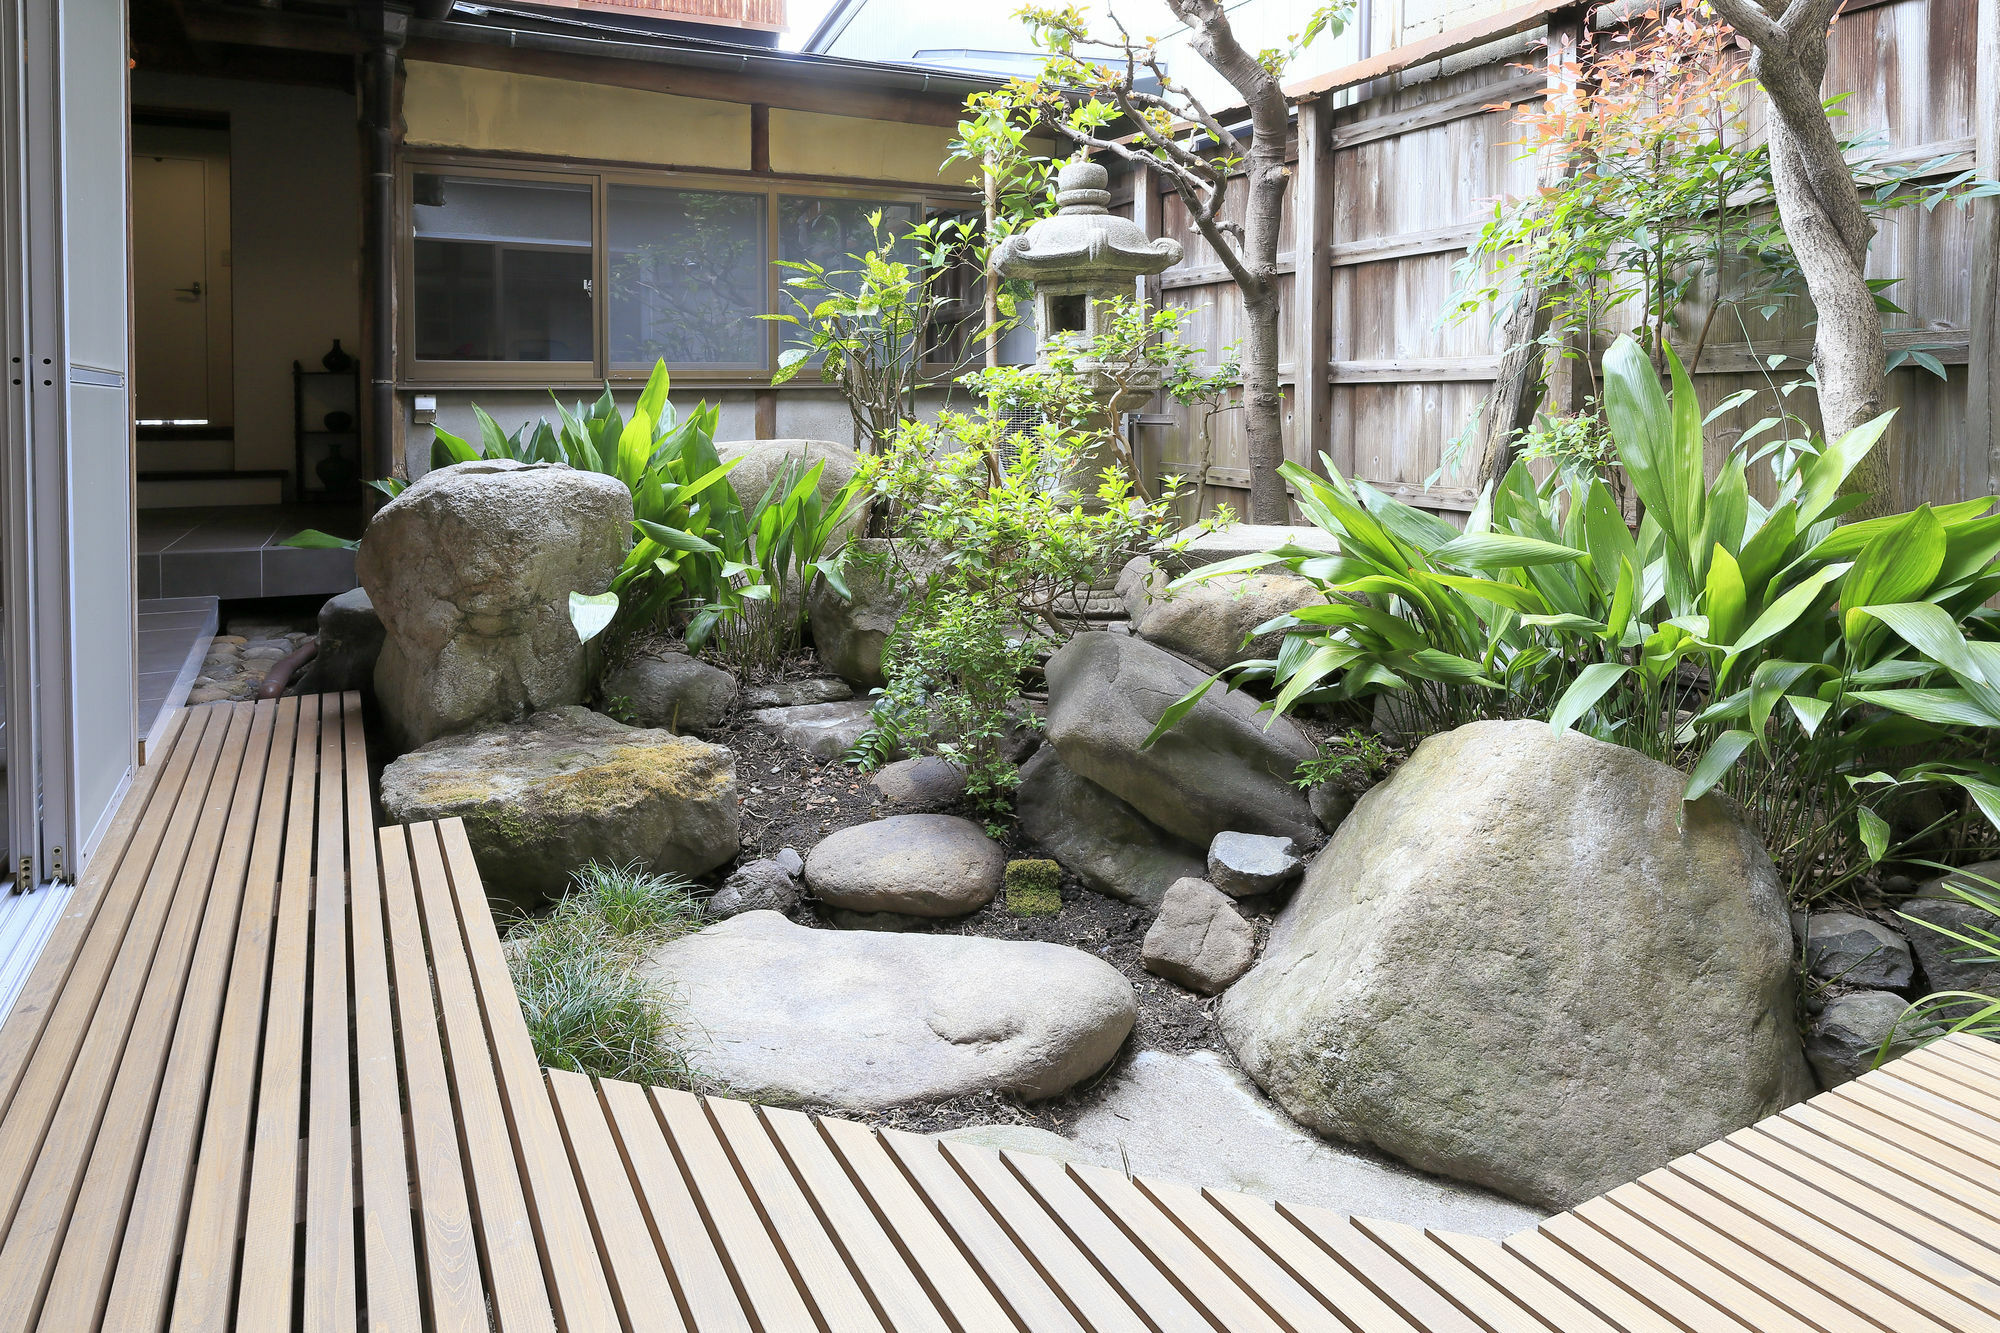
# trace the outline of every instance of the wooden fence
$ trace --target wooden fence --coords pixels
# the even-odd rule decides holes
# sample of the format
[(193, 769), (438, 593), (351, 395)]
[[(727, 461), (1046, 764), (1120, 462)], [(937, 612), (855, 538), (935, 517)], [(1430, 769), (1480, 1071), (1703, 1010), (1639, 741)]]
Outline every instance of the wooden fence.
[[(1534, 191), (1538, 167), (1520, 144), (1519, 112), (1537, 105), (1548, 87), (1546, 38), (1574, 41), (1580, 11), (1542, 5), (1544, 25), (1466, 54), (1479, 40), (1522, 33), (1521, 10), (1424, 44), (1455, 62), (1375, 59), (1354, 74), (1402, 64), (1401, 73), (1356, 86), (1323, 77), (1300, 103), (1289, 155), (1295, 171), (1280, 243), (1287, 456), (1310, 465), (1325, 451), (1342, 471), (1440, 513), (1469, 509), (1494, 398), (1515, 333), (1500, 318), (1441, 321), (1454, 289), (1454, 268), (1500, 199)], [(1968, 412), (1968, 383), (1988, 403), (1993, 385), (1972, 363), (1991, 359), (1995, 306), (1992, 254), (2000, 204), (1901, 209), (1884, 218), (1871, 253), (1869, 275), (1899, 278), (1890, 295), (1907, 313), (1886, 316), (1889, 347), (1923, 347), (1948, 369), (1945, 381), (1909, 362), (1889, 376), (1900, 504), (1953, 500), (1988, 490), (1992, 432), (1985, 412)], [(1827, 91), (1847, 93), (1842, 138), (1873, 138), (1877, 161), (1920, 163), (1942, 158), (1936, 176), (1974, 166), (1994, 177), (1993, 136), (1995, 69), (1979, 70), (1978, 48), (1998, 49), (1990, 1), (1960, 0), (1851, 0), (1833, 34)], [(1811, 350), (1811, 308), (1800, 298), (1768, 322), (1746, 313), (1747, 342), (1730, 313), (1717, 320), (1696, 381), (1708, 405), (1746, 387), (1766, 390), (1710, 427), (1712, 466), (1749, 424), (1777, 409), (1772, 384), (1800, 378)], [(1149, 172), (1129, 172), (1119, 185), (1115, 207), (1185, 246), (1184, 261), (1157, 279), (1156, 300), (1190, 311), (1186, 336), (1217, 362), (1243, 337), (1239, 295), (1169, 188)], [(1140, 455), (1152, 471), (1194, 477), (1205, 451), (1192, 413), (1164, 400), (1139, 428)], [(1213, 418), (1204, 509), (1247, 501), (1248, 459), (1241, 411)], [(1584, 376), (1554, 376), (1545, 401), (1570, 408), (1590, 389)], [(1755, 134), (1764, 111), (1754, 88), (1745, 115)], [(1682, 327), (1698, 327), (1706, 307), (1683, 308)], [(1766, 357), (1782, 353), (1790, 359), (1766, 376)], [(1802, 392), (1785, 400), (1795, 411), (1811, 396)], [(1752, 485), (1768, 493), (1768, 469)]]

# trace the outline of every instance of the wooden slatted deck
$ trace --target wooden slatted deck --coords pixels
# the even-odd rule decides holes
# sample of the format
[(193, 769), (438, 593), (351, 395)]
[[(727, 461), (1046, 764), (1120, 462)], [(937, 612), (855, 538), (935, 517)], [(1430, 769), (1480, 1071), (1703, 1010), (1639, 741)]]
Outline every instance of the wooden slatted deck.
[(462, 827), (373, 828), (357, 700), (328, 696), (190, 710), (140, 781), (0, 1034), (0, 1331), (36, 1329), (826, 1330), (1345, 1330), (1349, 1333), (1931, 1333), (2000, 1330), (2000, 1048), (1964, 1038), (1941, 1042), (1498, 1244), (749, 1105), (537, 1068)]

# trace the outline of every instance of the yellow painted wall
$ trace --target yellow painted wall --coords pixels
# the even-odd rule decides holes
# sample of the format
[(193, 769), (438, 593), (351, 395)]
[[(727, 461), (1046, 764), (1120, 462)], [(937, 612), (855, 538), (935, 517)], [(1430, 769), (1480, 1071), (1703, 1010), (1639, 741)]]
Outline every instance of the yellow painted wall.
[(805, 174), (914, 183), (964, 185), (973, 183), (966, 163), (955, 164), (950, 172), (940, 171), (955, 133), (950, 127), (912, 124), (798, 111), (773, 107), (769, 115), (771, 171), (780, 174)]
[(750, 168), (751, 114), (747, 105), (465, 66), (408, 60), (403, 104), (406, 144), (610, 161), (740, 169)]

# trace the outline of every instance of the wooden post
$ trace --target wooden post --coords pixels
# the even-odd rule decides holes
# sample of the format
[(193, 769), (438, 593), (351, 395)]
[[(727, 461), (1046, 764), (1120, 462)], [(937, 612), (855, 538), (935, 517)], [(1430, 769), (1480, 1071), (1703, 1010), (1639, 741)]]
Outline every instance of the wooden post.
[[(1968, 397), (1968, 450), (1963, 482), (1967, 497), (1988, 492), (2000, 483), (2000, 376), (1993, 364), (2000, 351), (2000, 199), (1988, 198), (1974, 202), (1973, 289), (1971, 307)], [(1977, 18), (1975, 116), (1976, 165), (1981, 178), (2000, 179), (2000, 0), (1980, 0)]]
[[(1504, 475), (1513, 462), (1512, 442), (1516, 435), (1532, 426), (1545, 394), (1547, 357), (1539, 341), (1548, 331), (1549, 315), (1538, 286), (1522, 293), (1518, 304), (1501, 326), (1501, 363), (1479, 430), (1481, 445), (1478, 462), (1467, 482), (1475, 494)], [(1552, 15), (1547, 28), (1546, 93), (1552, 97), (1566, 88), (1569, 65), (1576, 59), (1583, 33), (1581, 9)], [(1537, 184), (1545, 189), (1559, 182), (1572, 168), (1568, 159), (1552, 153), (1538, 165)]]
[(1319, 454), (1331, 447), (1332, 389), (1330, 376), (1333, 275), (1331, 260), (1333, 193), (1332, 108), (1325, 98), (1317, 98), (1298, 104), (1298, 157), (1295, 187), (1294, 300), (1298, 322), (1292, 404), (1293, 448), (1308, 469), (1320, 471)]

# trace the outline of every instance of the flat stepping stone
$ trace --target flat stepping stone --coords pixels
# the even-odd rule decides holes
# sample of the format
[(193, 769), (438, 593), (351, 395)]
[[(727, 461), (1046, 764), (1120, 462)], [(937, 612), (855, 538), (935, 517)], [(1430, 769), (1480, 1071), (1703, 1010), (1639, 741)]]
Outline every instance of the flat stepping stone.
[(840, 830), (815, 845), (805, 860), (804, 876), (811, 891), (827, 907), (854, 912), (884, 912), (931, 918), (962, 916), (989, 904), (1002, 885), (1007, 859), (1004, 850), (970, 819), (940, 814), (912, 814), (893, 817)]
[(839, 759), (870, 729), (870, 703), (864, 700), (853, 700), (755, 710), (749, 714), (751, 719), (774, 734), (778, 740), (828, 762)]
[(663, 946), (641, 966), (648, 978), (673, 989), (689, 1030), (707, 1038), (688, 1055), (695, 1067), (746, 1100), (869, 1111), (993, 1090), (1034, 1100), (1055, 1095), (1104, 1069), (1129, 1034), (1138, 1014), (1130, 984), (1106, 962), (1069, 946), (968, 936), (823, 930), (796, 925), (775, 912), (751, 911)]

